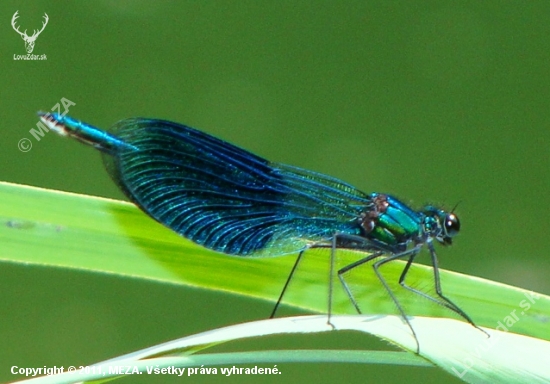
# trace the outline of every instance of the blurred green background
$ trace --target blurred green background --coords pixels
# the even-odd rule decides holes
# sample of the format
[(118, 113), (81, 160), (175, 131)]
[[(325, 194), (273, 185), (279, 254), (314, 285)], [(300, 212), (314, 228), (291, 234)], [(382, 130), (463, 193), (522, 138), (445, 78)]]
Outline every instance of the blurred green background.
[[(38, 142), (28, 131), (37, 124), (36, 110), (49, 110), (64, 97), (73, 101), (69, 114), (105, 129), (122, 118), (141, 116), (162, 118), (189, 124), (273, 160), (323, 172), (342, 179), (367, 192), (390, 192), (417, 207), (429, 202), (452, 208), (457, 202), (463, 230), (452, 248), (439, 250), (441, 267), (549, 294), (550, 238), (547, 225), (550, 159), (550, 1), (452, 1), (231, 1), (96, 1), (92, 2), (4, 1), (0, 4), (0, 95), (4, 134), (0, 144), (1, 180), (106, 197), (123, 198), (106, 173), (96, 151), (48, 133)], [(233, 323), (267, 317), (274, 304), (215, 292), (84, 273), (3, 263), (0, 269), (0, 338), (5, 346), (0, 353), (0, 381), (14, 380), (8, 369), (13, 365), (31, 367), (88, 364), (177, 337)], [(319, 383), (379, 381), (391, 383), (455, 380), (433, 369), (325, 364), (311, 365), (280, 364), (281, 377), (192, 377), (193, 382), (300, 382), (311, 380)], [(384, 348), (384, 344), (365, 336), (334, 334), (317, 337), (272, 338), (226, 348)], [(16, 61), (12, 56), (25, 54), (23, 41), (9, 23), (18, 9), (20, 30), (40, 28), (45, 12), (50, 22), (37, 40), (33, 54), (47, 54), (47, 61)], [(126, 382), (175, 382), (182, 379), (163, 377), (126, 377)], [(30, 138), (33, 148), (24, 154), (16, 146), (21, 138)]]

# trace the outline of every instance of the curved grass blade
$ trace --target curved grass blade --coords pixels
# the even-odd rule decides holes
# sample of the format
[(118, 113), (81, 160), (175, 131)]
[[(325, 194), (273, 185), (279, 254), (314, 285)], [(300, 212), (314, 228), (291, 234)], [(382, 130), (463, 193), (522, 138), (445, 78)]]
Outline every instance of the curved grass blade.
[[(117, 201), (0, 182), (0, 240), (3, 245), (0, 262), (5, 262), (85, 270), (230, 292), (275, 301), (295, 259), (294, 255), (278, 258), (246, 259), (217, 254), (189, 242), (149, 219), (131, 204)], [(550, 297), (486, 280), (441, 270), (441, 274), (446, 294), (456, 300), (480, 325), (491, 328), (504, 327), (513, 332), (550, 341)], [(285, 298), (286, 304), (326, 314), (328, 275), (328, 250), (311, 251), (300, 268)], [(360, 297), (363, 311), (369, 313), (396, 314), (396, 310), (384, 292), (368, 264), (352, 278), (356, 297)], [(405, 293), (399, 297), (409, 314), (437, 317), (452, 317), (450, 311)], [(354, 309), (340, 286), (336, 286), (333, 314), (354, 314)], [(409, 274), (408, 283), (417, 287), (431, 278), (431, 268), (418, 265)], [(383, 268), (387, 281), (398, 281), (404, 263), (393, 262)], [(338, 252), (339, 257), (346, 258), (358, 257), (352, 252)]]
[[(252, 337), (289, 333), (308, 333), (334, 331), (326, 322), (326, 316), (306, 316), (266, 320), (234, 325), (182, 338), (96, 364), (94, 372), (84, 375), (65, 374), (29, 380), (22, 382), (39, 384), (54, 383), (73, 383), (81, 380), (99, 382), (120, 376), (111, 367), (130, 366), (138, 372), (151, 373), (152, 368), (218, 366), (236, 364), (327, 362), (368, 363), (401, 365), (430, 366), (435, 365), (469, 383), (507, 382), (522, 383), (542, 383), (550, 381), (550, 369), (541, 357), (550, 355), (550, 342), (505, 332), (486, 329), (491, 335), (489, 339), (465, 323), (450, 319), (410, 318), (422, 342), (422, 357), (401, 352), (361, 351), (271, 351), (240, 353), (208, 354), (193, 354), (198, 351), (220, 343)], [(399, 316), (356, 316), (335, 316), (332, 320), (336, 330), (351, 330), (371, 333), (409, 350), (416, 349), (416, 342)], [(216, 368), (216, 374), (221, 374), (221, 368)]]

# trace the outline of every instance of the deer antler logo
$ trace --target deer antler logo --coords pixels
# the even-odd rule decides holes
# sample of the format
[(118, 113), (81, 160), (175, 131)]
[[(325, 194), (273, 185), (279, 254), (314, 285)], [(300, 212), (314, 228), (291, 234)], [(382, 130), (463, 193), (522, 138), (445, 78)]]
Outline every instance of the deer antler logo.
[(33, 49), (34, 49), (35, 41), (41, 32), (43, 31), (47, 24), (49, 19), (47, 13), (43, 16), (45, 20), (41, 29), (39, 30), (34, 30), (33, 36), (27, 36), (26, 31), (21, 33), (16, 25), (16, 20), (19, 16), (18, 15), (18, 11), (16, 11), (11, 20), (11, 24), (15, 31), (20, 34), (24, 41), (26, 50), (28, 53), (32, 53)]

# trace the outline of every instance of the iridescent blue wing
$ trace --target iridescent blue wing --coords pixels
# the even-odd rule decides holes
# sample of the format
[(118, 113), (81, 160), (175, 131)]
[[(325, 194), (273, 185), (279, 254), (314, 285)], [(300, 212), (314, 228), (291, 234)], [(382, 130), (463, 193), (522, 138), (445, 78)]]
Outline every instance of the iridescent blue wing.
[(181, 235), (215, 251), (242, 256), (276, 256), (300, 251), (313, 244), (328, 243), (336, 232), (357, 234), (357, 216), (372, 203), (366, 194), (334, 178), (295, 167), (270, 162), (235, 146), (192, 128), (171, 122), (151, 119), (134, 118), (121, 121), (114, 126), (112, 133), (127, 144), (104, 156), (105, 165), (112, 177), (131, 200), (152, 217)]

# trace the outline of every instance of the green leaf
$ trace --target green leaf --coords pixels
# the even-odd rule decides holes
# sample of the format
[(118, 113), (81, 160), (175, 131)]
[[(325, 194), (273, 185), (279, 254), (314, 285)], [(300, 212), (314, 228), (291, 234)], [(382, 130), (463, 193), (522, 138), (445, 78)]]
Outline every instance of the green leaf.
[[(143, 214), (133, 205), (123, 202), (0, 182), (0, 222), (0, 236), (3, 246), (0, 261), (6, 262), (70, 268), (219, 290), (270, 300), (277, 298), (297, 256), (258, 259), (232, 257), (212, 252), (185, 240)], [(441, 270), (442, 286), (446, 295), (461, 307), (478, 325), (550, 341), (550, 298), (521, 289), (474, 277)], [(316, 248), (306, 253), (284, 299), (286, 304), (323, 313), (327, 312), (328, 282), (330, 251)], [(476, 347), (471, 340), (458, 349), (446, 341), (441, 349), (430, 356), (428, 345), (441, 343), (439, 332), (434, 340), (433, 327), (442, 329), (441, 334), (451, 334), (460, 341), (470, 340), (468, 334), (483, 340), (485, 334), (465, 323), (454, 321), (459, 328), (437, 319), (441, 322), (424, 327), (416, 319), (413, 325), (419, 336), (422, 355), (449, 370), (449, 363), (438, 362), (438, 358), (459, 364), (461, 357), (450, 357), (458, 350), (465, 351)], [(369, 266), (364, 264), (345, 277), (364, 313), (396, 314), (396, 308)], [(409, 315), (435, 317), (457, 317), (454, 313), (400, 288), (396, 283), (405, 264), (398, 261), (384, 266), (383, 274)], [(407, 284), (433, 294), (432, 268), (415, 264), (407, 278)], [(354, 314), (355, 310), (337, 280), (334, 284), (333, 314)], [(364, 257), (363, 253), (337, 251), (337, 268)], [(505, 344), (511, 354), (529, 344), (524, 337)], [(396, 340), (397, 335), (389, 333), (386, 338), (414, 351), (416, 349)], [(508, 353), (499, 347), (490, 349), (500, 353)], [(410, 331), (406, 328), (402, 333), (410, 336)]]
[[(279, 362), (344, 362), (423, 366), (431, 366), (430, 361), (451, 373), (470, 383), (506, 382), (515, 383), (542, 383), (550, 381), (550, 366), (541, 362), (541, 356), (550, 356), (550, 342), (501, 331), (487, 330), (492, 334), (490, 338), (465, 323), (450, 319), (412, 318), (411, 322), (422, 340), (422, 357), (401, 352), (367, 351), (333, 351), (287, 350), (237, 353), (209, 354), (191, 354), (208, 346), (239, 339), (285, 333), (308, 333), (334, 331), (327, 323), (326, 316), (303, 316), (259, 321), (221, 328), (182, 338), (96, 364), (84, 374), (66, 373), (53, 377), (46, 377), (24, 381), (30, 383), (44, 384), (55, 383), (59, 384), (86, 381), (102, 382), (117, 377), (123, 377), (116, 368), (129, 367), (135, 375), (139, 372), (151, 374), (151, 369), (187, 368), (181, 373), (189, 377), (189, 367), (199, 367), (196, 372), (203, 367), (217, 366), (215, 375), (225, 375), (219, 366), (241, 364), (276, 363), (269, 366), (261, 365), (262, 368), (276, 369)], [(409, 330), (398, 316), (356, 316), (335, 316), (331, 320), (336, 330), (351, 330), (370, 333), (389, 340), (409, 350), (416, 347), (416, 343)]]

